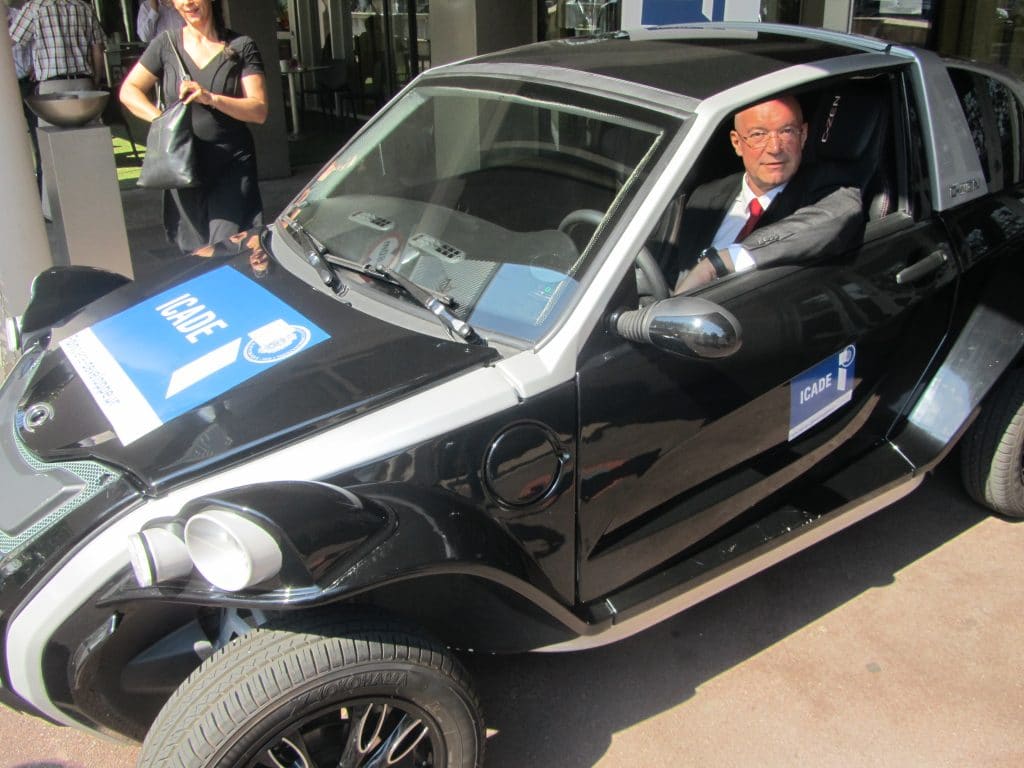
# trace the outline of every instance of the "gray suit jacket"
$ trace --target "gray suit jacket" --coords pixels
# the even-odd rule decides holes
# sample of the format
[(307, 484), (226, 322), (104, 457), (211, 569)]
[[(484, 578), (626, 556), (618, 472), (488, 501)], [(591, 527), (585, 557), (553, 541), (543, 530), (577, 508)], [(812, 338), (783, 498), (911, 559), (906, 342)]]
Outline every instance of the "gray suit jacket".
[[(862, 243), (865, 221), (860, 189), (842, 185), (829, 166), (806, 165), (801, 167), (764, 213), (752, 232), (742, 242), (758, 268), (835, 255)], [(701, 251), (710, 245), (725, 215), (739, 191), (743, 176), (741, 172), (698, 186), (686, 202), (679, 230), (676, 263), (667, 276), (671, 285), (681, 270), (691, 269)]]

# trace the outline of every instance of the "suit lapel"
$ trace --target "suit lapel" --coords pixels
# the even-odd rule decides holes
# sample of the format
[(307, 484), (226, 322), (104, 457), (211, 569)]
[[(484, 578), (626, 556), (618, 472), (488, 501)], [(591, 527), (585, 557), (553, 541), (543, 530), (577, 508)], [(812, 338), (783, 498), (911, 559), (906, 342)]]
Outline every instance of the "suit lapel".
[(788, 183), (785, 188), (775, 199), (758, 221), (754, 229), (758, 229), (763, 226), (774, 224), (802, 207), (807, 174), (803, 165)]
[(674, 268), (667, 271), (667, 275), (673, 283), (681, 270), (690, 268), (700, 251), (710, 245), (738, 189), (742, 179), (742, 173), (709, 182), (696, 188), (686, 202), (680, 229)]
[(736, 174), (707, 184), (695, 191), (691, 200), (687, 205), (687, 213), (683, 216), (686, 229), (682, 234), (695, 254), (710, 245), (737, 193), (742, 179), (742, 174)]

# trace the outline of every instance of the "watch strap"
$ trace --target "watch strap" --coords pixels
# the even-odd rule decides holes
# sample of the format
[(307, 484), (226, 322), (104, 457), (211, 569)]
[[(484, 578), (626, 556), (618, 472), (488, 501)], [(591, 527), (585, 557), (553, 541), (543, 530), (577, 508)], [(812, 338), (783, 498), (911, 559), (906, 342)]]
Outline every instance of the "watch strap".
[(728, 270), (725, 265), (717, 249), (709, 247), (703, 250), (700, 255), (701, 260), (706, 259), (710, 262), (715, 272), (715, 277), (720, 278), (728, 274)]

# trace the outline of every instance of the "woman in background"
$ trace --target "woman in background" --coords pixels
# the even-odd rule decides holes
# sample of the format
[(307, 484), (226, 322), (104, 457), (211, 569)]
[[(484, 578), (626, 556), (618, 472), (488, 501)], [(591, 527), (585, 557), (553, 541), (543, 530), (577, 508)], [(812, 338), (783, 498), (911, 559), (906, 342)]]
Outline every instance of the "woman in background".
[[(185, 22), (177, 35), (161, 35), (151, 42), (120, 88), (120, 100), (134, 115), (149, 122), (162, 112), (149, 96), (160, 79), (165, 94), (178, 94), (180, 99), (193, 105), (191, 112), (200, 172), (200, 187), (165, 191), (164, 221), (168, 236), (185, 254), (262, 223), (262, 205), (258, 185), (254, 142), (247, 123), (262, 124), (268, 112), (263, 62), (253, 40), (225, 28), (214, 0), (173, 0), (174, 6)], [(181, 80), (174, 48), (179, 53), (191, 80)]]

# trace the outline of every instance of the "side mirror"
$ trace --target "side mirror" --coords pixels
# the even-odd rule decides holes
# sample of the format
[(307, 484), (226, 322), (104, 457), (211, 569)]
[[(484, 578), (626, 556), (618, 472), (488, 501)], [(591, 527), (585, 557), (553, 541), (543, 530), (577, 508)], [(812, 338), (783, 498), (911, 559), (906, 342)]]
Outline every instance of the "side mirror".
[(727, 357), (735, 353), (742, 345), (740, 326), (734, 315), (722, 307), (705, 299), (689, 296), (676, 296), (659, 301), (637, 310), (627, 311), (611, 316), (612, 330), (627, 340), (650, 344), (661, 350), (686, 357), (712, 359)]

